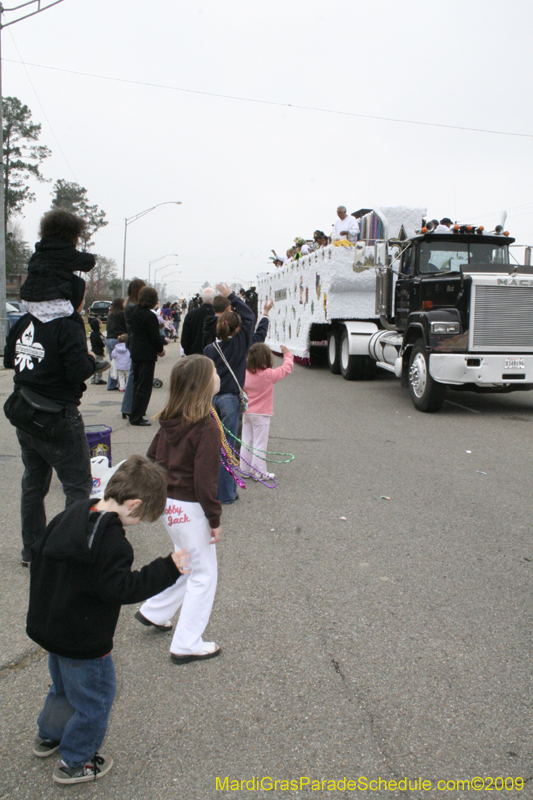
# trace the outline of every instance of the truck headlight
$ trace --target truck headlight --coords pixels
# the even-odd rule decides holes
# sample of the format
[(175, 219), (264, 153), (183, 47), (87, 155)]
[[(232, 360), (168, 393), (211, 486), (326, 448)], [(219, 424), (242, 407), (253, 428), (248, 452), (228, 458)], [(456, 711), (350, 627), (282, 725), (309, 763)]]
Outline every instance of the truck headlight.
[(460, 322), (430, 322), (430, 329), (432, 334), (456, 334), (460, 333)]

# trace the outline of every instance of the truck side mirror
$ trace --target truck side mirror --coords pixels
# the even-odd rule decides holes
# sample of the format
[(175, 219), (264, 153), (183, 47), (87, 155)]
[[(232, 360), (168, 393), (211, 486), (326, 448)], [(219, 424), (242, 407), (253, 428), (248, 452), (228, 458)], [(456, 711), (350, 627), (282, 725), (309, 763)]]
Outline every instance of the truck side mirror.
[(389, 263), (389, 258), (387, 242), (376, 242), (374, 248), (374, 265), (376, 268), (381, 267), (386, 267)]

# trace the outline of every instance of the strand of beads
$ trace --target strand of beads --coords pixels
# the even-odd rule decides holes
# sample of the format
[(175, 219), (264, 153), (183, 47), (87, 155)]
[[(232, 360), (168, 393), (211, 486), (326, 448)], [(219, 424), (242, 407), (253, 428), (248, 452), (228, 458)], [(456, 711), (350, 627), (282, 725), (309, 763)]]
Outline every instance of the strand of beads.
[[(211, 414), (219, 428), (221, 436), (220, 460), (223, 467), (233, 478), (240, 487), (246, 489), (246, 484), (242, 477), (238, 475), (236, 470), (239, 469), (239, 460), (234, 449), (230, 444), (226, 436), (226, 430), (223, 425), (214, 408), (211, 406)], [(231, 436), (231, 431), (227, 431)]]
[[(253, 454), (261, 454), (279, 456), (288, 456), (288, 458), (281, 460), (271, 459), (265, 458), (264, 460), (269, 463), (275, 463), (279, 464), (292, 462), (295, 458), (294, 454), (270, 451), (263, 450), (253, 447), (253, 446), (243, 442), (238, 437), (233, 435), (223, 424), (220, 420), (218, 420), (222, 430), (230, 434), (234, 440), (241, 445), (241, 453), (243, 447)], [(234, 452), (237, 453), (235, 449), (229, 445)]]
[[(276, 480), (270, 477), (266, 474), (258, 471), (240, 454), (240, 461), (244, 462), (251, 471), (251, 473), (247, 474), (241, 469), (240, 465), (236, 468), (242, 477), (252, 477), (255, 481), (260, 483), (267, 488), (272, 489), (276, 488), (277, 484)], [(235, 449), (230, 445), (236, 456), (239, 455)], [(257, 478), (253, 473), (262, 476)], [(273, 482), (267, 484), (266, 480)], [(240, 486), (240, 482), (238, 481)]]
[(223, 424), (213, 406), (211, 409), (211, 413), (219, 428), (221, 435), (221, 448), (228, 462), (234, 466), (238, 466), (239, 460), (235, 455), (234, 450), (229, 443), (226, 434), (227, 431), (233, 438), (233, 435)]
[[(220, 460), (223, 467), (234, 479), (241, 488), (246, 488), (246, 483), (244, 478), (251, 476), (240, 469), (240, 463), (241, 459), (245, 463), (252, 473), (256, 472), (251, 465), (229, 442), (226, 433), (240, 443), (242, 448), (242, 442), (229, 431), (223, 424), (212, 406), (211, 414), (217, 423), (221, 434), (221, 449)], [(276, 487), (277, 483), (274, 479), (269, 478), (265, 473), (259, 473), (260, 477), (254, 477), (253, 479), (271, 489)], [(266, 483), (264, 479), (270, 481), (274, 483)], [(288, 460), (293, 460), (293, 456)]]

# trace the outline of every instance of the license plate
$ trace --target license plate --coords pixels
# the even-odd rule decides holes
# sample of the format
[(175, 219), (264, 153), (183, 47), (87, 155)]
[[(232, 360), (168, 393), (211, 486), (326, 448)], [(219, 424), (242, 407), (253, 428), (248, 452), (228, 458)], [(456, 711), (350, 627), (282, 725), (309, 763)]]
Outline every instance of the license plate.
[(516, 369), (525, 370), (525, 360), (522, 358), (505, 358), (504, 369), (507, 370)]

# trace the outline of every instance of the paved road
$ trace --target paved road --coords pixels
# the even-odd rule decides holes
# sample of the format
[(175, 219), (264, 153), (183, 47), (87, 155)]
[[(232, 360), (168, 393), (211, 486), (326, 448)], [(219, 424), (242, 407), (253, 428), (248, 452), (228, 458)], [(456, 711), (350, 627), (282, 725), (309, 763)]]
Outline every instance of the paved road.
[[(480, 791), (417, 791), (413, 780), (454, 780), (485, 776), (533, 776), (531, 689), (531, 632), (533, 548), (531, 537), (531, 436), (533, 396), (452, 395), (440, 415), (416, 413), (405, 391), (387, 374), (368, 384), (347, 383), (322, 368), (296, 368), (293, 376), (277, 385), (271, 441), (274, 450), (296, 454), (294, 463), (275, 466), (280, 485), (273, 491), (254, 484), (223, 515), (219, 589), (207, 634), (221, 643), (224, 655), (213, 662), (176, 667), (168, 659), (169, 636), (146, 630), (133, 620), (134, 607), (123, 608), (114, 650), (120, 688), (103, 751), (114, 756), (116, 767), (101, 783), (68, 789), (51, 788), (52, 764), (30, 756), (36, 716), (49, 682), (45, 656), (23, 634), (28, 574), (19, 567), (18, 486), (21, 468), (14, 431), (0, 420), (0, 463), (3, 491), (3, 533), (0, 546), (4, 591), (0, 597), (2, 636), (0, 681), (1, 731), (0, 798), (48, 798), (62, 791), (77, 799), (92, 796), (137, 800), (176, 797), (192, 800), (225, 797), (479, 797)], [(392, 781), (410, 778), (412, 787), (363, 793), (303, 789), (299, 792), (268, 788), (217, 791), (215, 778), (241, 781), (266, 776), (279, 780), (336, 780), (361, 776)], [(112, 424), (115, 458), (146, 450), (153, 431), (128, 427), (119, 416), (119, 396), (90, 386), (82, 407), (86, 421)], [(170, 547), (162, 525), (140, 526), (129, 533), (140, 565)], [(55, 481), (48, 501), (50, 515), (62, 509), (61, 489)], [(165, 382), (178, 350), (175, 344), (157, 370)], [(522, 792), (481, 792), (482, 796), (532, 797), (533, 779)], [(153, 393), (151, 413), (163, 406), (165, 388)], [(11, 375), (0, 372), (0, 395), (10, 392)]]

